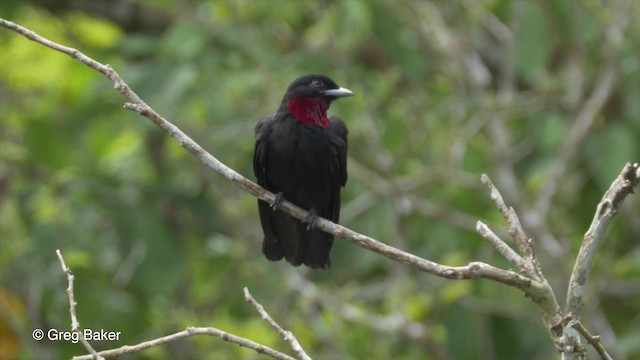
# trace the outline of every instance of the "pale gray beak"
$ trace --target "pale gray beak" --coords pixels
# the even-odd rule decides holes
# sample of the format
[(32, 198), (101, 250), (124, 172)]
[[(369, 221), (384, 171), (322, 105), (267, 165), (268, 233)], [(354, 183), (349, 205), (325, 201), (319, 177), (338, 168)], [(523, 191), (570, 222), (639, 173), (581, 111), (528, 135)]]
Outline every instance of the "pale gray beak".
[(336, 89), (332, 89), (321, 91), (322, 95), (326, 96), (337, 97), (335, 98), (354, 96), (354, 93), (348, 89), (340, 87), (340, 88)]

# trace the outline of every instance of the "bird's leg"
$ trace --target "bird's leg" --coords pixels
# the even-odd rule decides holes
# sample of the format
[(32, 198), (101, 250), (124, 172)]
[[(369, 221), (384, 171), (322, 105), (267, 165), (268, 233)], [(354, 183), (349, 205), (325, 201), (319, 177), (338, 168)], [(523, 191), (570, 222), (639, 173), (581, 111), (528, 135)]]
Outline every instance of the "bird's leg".
[(270, 206), (274, 212), (275, 211), (278, 210), (282, 204), (282, 203), (284, 200), (284, 196), (283, 192), (278, 192), (276, 195), (274, 200), (272, 204), (270, 204)]
[(311, 209), (307, 214), (304, 219), (303, 222), (308, 223), (307, 230), (308, 231), (315, 227), (315, 223), (316, 223), (318, 217), (315, 209)]

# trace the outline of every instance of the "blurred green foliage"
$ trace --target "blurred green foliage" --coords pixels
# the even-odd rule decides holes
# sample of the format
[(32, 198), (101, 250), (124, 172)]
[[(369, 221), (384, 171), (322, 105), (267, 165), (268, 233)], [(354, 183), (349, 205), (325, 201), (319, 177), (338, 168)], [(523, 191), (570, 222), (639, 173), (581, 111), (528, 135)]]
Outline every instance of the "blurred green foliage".
[[(480, 172), (494, 176), (505, 163), (486, 127), (499, 116), (507, 128), (512, 166), (523, 192), (522, 204), (502, 193), (517, 209), (533, 206), (563, 148), (577, 115), (597, 81), (602, 65), (611, 58), (617, 74), (612, 94), (569, 163), (548, 213), (539, 214), (560, 246), (555, 253), (540, 245), (537, 253), (561, 303), (573, 261), (600, 197), (627, 162), (640, 160), (640, 109), (639, 2), (630, 1), (394, 1), (235, 1), (199, 0), (176, 2), (158, 0), (139, 4), (165, 14), (169, 20), (162, 31), (128, 31), (116, 19), (72, 9), (52, 13), (39, 2), (3, 2), (0, 15), (114, 67), (143, 99), (226, 164), (252, 179), (253, 126), (260, 117), (274, 112), (288, 83), (300, 74), (320, 71), (358, 95), (335, 103), (330, 112), (344, 118), (350, 130), (349, 182), (343, 193), (343, 225), (423, 257), (452, 266), (480, 260), (509, 269), (510, 265), (473, 231), (476, 219), (486, 221), (496, 230), (505, 227), (479, 182)], [(337, 239), (330, 271), (316, 272), (267, 261), (260, 252), (261, 233), (254, 199), (208, 169), (147, 120), (121, 108), (123, 99), (103, 76), (68, 57), (1, 28), (0, 33), (0, 261), (0, 341), (6, 358), (67, 358), (84, 352), (80, 344), (31, 340), (34, 328), (69, 330), (66, 284), (54, 251), (60, 248), (74, 273), (78, 316), (83, 327), (123, 332), (119, 341), (94, 343), (101, 350), (152, 339), (192, 326), (212, 326), (289, 353), (287, 345), (243, 300), (242, 289), (245, 285), (282, 326), (293, 331), (309, 354), (318, 359), (526, 359), (553, 358), (555, 351), (533, 305), (516, 290), (486, 281), (449, 282), (411, 269)], [(631, 195), (613, 223), (591, 273), (584, 322), (619, 359), (640, 357), (640, 247), (639, 199)], [(198, 337), (144, 351), (131, 358), (154, 359), (261, 358), (257, 353), (211, 338)], [(410, 320), (429, 330), (419, 340), (379, 320), (387, 316)], [(513, 63), (512, 98), (505, 106), (502, 85), (510, 56)], [(358, 308), (376, 325), (344, 316), (340, 303)], [(298, 273), (315, 285), (316, 297), (294, 285)], [(623, 35), (608, 31), (622, 18), (629, 24)], [(504, 49), (510, 35), (515, 34), (513, 55)]]

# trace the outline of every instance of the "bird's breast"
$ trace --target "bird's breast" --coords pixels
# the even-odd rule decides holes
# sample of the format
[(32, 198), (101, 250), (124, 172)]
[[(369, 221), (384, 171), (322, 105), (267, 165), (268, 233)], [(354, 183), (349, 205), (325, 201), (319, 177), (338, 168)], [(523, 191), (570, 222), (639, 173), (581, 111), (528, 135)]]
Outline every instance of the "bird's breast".
[[(337, 166), (337, 158), (331, 142), (331, 134), (325, 129), (296, 122), (292, 124), (282, 124), (283, 126), (276, 126), (271, 134), (271, 148), (269, 152), (269, 177), (276, 188), (284, 193), (285, 198), (301, 206), (311, 206), (327, 197), (332, 187), (335, 171), (331, 171)], [(306, 204), (300, 203), (307, 201), (313, 202)]]

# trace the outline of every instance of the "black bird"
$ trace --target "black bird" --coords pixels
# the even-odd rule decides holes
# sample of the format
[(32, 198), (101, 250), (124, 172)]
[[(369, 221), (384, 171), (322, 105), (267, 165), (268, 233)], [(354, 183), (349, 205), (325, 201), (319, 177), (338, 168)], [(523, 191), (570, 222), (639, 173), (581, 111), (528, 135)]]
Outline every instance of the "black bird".
[[(264, 235), (262, 251), (269, 261), (277, 261), (284, 258), (295, 267), (304, 264), (311, 268), (328, 268), (330, 264), (329, 252), (333, 243), (334, 236), (312, 227), (315, 215), (338, 222), (340, 210), (340, 188), (345, 185), (347, 178), (347, 127), (338, 117), (327, 117), (327, 111), (332, 101), (338, 98), (354, 95), (350, 90), (340, 87), (326, 75), (310, 74), (296, 79), (288, 88), (276, 114), (260, 120), (255, 128), (256, 138), (254, 157), (254, 171), (259, 185), (277, 194), (274, 205), (258, 200), (259, 213)], [(277, 210), (283, 198), (311, 212), (311, 217), (303, 222)]]

